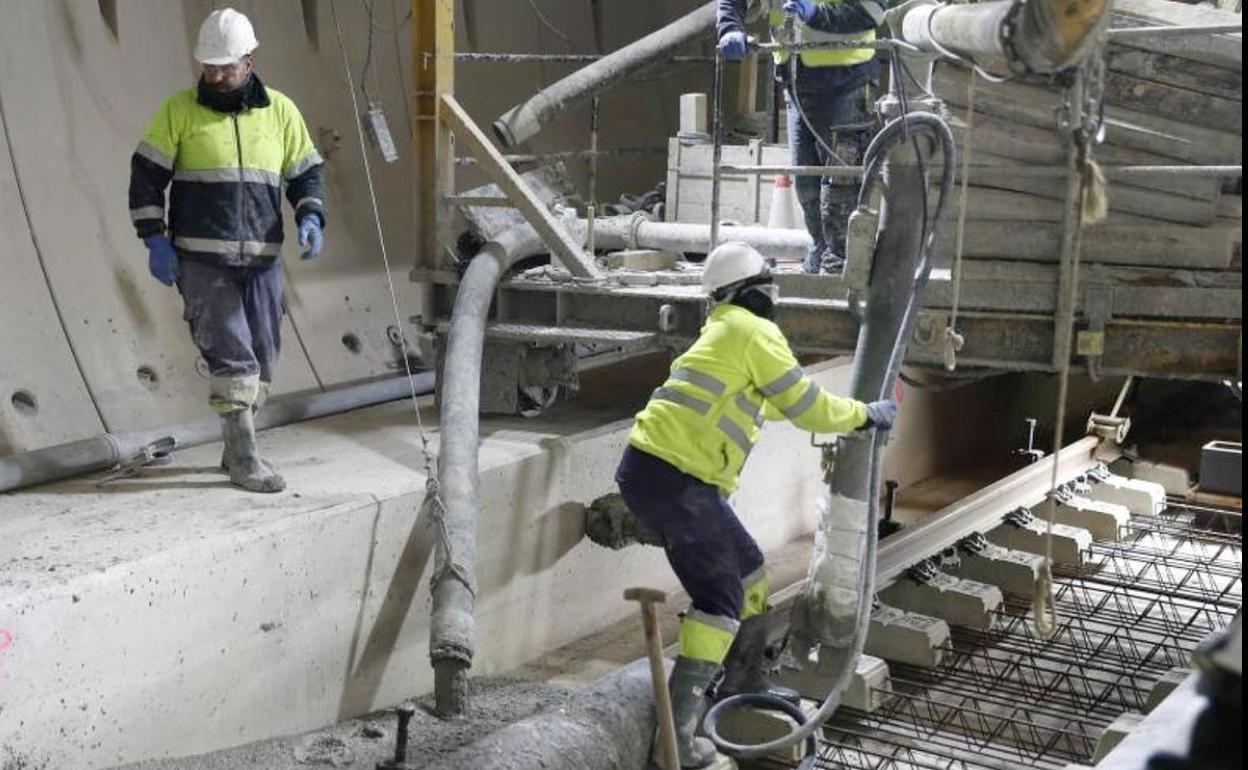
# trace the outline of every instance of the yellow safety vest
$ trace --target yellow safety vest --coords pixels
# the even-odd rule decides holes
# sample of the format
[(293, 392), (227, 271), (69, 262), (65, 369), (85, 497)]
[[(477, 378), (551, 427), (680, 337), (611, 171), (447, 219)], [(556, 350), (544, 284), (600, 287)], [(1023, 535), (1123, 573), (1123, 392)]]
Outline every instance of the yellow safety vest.
[(777, 325), (733, 304), (716, 305), (693, 345), (673, 362), (668, 380), (654, 392), (646, 407), (637, 416), (629, 438), (630, 444), (729, 494), (736, 489), (742, 468), (757, 439), (764, 420), (788, 419), (802, 429), (817, 433), (846, 432), (864, 426), (868, 417), (863, 402), (831, 395), (806, 376)]
[[(842, 48), (838, 49), (804, 51), (799, 53), (801, 63), (807, 67), (846, 67), (870, 61), (875, 55), (875, 50), (868, 48)], [(814, 29), (799, 20), (796, 23), (796, 42), (840, 41), (847, 40), (871, 42), (876, 39), (875, 29), (857, 33), (843, 34), (829, 33)], [(769, 21), (775, 38), (775, 31), (784, 27), (784, 16), (781, 9), (783, 4), (782, 0), (767, 0), (770, 8)], [(774, 56), (776, 62), (781, 65), (788, 61), (789, 52), (777, 52)], [(848, 0), (816, 0), (817, 5), (833, 5)]]

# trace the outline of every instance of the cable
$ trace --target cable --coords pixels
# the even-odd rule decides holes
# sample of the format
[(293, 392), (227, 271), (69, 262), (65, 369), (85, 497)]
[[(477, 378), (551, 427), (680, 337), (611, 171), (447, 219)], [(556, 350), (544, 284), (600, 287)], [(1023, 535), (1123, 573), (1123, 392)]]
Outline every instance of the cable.
[(575, 46), (569, 37), (546, 18), (539, 6), (537, 5), (536, 0), (526, 0), (541, 24), (565, 43), (570, 50), (575, 50)]
[(409, 385), (411, 403), (416, 416), (426, 479), (427, 492), (426, 501), (443, 508), (437, 493), (437, 477), (432, 453), (420, 409), (419, 396), (410, 359), (406, 354), (407, 344), (404, 321), (393, 279), (392, 270), (388, 255), (370, 162), (353, 78), (336, 8), (336, 0), (330, 0), (331, 13), (334, 24), (336, 38), (342, 55), (342, 61), (349, 88), (363, 166), (379, 242), (379, 248), (399, 337), (399, 344), (404, 352), (402, 358)]
[(366, 57), (361, 71), (360, 86), (366, 102), (371, 106), (373, 100), (368, 92), (367, 80), (372, 63), (374, 43), (374, 0), (361, 0), (367, 14), (368, 27)]

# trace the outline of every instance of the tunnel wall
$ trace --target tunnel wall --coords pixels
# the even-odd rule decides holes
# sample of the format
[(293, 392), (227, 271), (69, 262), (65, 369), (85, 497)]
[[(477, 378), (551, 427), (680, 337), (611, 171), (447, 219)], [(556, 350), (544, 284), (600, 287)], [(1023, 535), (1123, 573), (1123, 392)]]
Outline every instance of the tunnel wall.
[[(194, 84), (199, 69), (190, 55), (199, 21), (220, 2), (143, 0), (106, 3), (87, 0), (0, 0), (0, 123), (0, 325), (7, 330), (0, 344), (0, 456), (101, 433), (152, 428), (203, 415), (208, 374), (187, 334), (178, 293), (156, 282), (147, 272), (145, 249), (133, 234), (126, 198), (130, 154), (163, 97)], [(363, 3), (322, 0), (237, 0), (232, 5), (250, 16), (258, 32), (257, 71), (267, 84), (293, 97), (327, 163), (327, 245), (318, 261), (303, 262), (290, 236), (283, 250), (287, 311), (276, 394), (327, 388), (397, 373), (404, 363), (391, 329), (421, 312), (408, 272), (414, 261), (410, 143), (411, 117), (405, 96), (410, 80), (410, 5), (402, 0), (374, 0), (371, 20)], [(696, 6), (692, 0), (641, 0), (600, 4), (597, 24), (588, 2), (542, 0), (546, 26), (527, 3), (458, 0), (457, 47), (464, 50), (565, 53), (609, 52)], [(707, 73), (683, 69), (664, 78), (625, 86), (602, 97), (601, 147), (663, 145), (678, 123), (678, 94), (702, 86)], [(457, 95), (482, 125), (576, 65), (464, 63), (457, 68)], [(368, 145), (401, 323), (392, 310), (334, 19), (336, 10), (355, 83), (364, 78), (370, 99), (383, 107), (400, 152), (400, 162), (388, 164)], [(645, 191), (663, 177), (664, 157), (601, 161), (598, 197), (609, 201), (626, 191)], [(587, 106), (560, 117), (524, 150), (588, 149), (589, 111)], [(576, 162), (567, 171), (584, 195), (587, 166)], [(461, 188), (481, 183), (479, 172), (467, 167), (459, 173)]]

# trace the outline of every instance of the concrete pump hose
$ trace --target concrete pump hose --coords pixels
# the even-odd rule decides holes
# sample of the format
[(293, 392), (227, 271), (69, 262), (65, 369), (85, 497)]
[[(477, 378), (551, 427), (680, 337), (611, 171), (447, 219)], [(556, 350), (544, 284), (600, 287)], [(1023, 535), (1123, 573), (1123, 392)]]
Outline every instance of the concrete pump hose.
[[(729, 697), (715, 704), (706, 714), (704, 730), (718, 748), (733, 757), (758, 758), (806, 741), (807, 751), (797, 770), (812, 769), (817, 756), (815, 732), (838, 708), (853, 672), (853, 662), (861, 655), (871, 615), (877, 555), (878, 499), (874, 493), (868, 499), (866, 553), (858, 578), (860, 596), (851, 656), (817, 711), (807, 719), (800, 708), (780, 698), (764, 693), (749, 693)], [(866, 152), (867, 166), (862, 188), (866, 191), (882, 171), (887, 156), (902, 143), (911, 140), (911, 130), (927, 133), (940, 144), (943, 160), (938, 201), (934, 215), (927, 217), (930, 229), (922, 243), (919, 264), (901, 328), (891, 351), (886, 375), (876, 398), (888, 398), (899, 374), (908, 337), (930, 274), (931, 263), (929, 251), (937, 236), (943, 213), (953, 188), (955, 175), (955, 149), (953, 135), (945, 122), (932, 113), (909, 113), (890, 122), (877, 135)], [(723, 738), (718, 731), (719, 720), (729, 711), (750, 707), (782, 711), (794, 719), (799, 726), (787, 735), (767, 742), (751, 745), (734, 743)], [(869, 490), (878, 490), (882, 466), (883, 435), (873, 430), (870, 436)]]

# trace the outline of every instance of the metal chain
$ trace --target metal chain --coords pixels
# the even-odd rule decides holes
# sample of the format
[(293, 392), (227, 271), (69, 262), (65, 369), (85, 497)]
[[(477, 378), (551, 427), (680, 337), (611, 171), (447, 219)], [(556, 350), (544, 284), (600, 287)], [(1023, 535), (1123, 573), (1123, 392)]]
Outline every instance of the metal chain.
[(405, 372), (409, 385), (410, 400), (416, 417), (426, 483), (426, 495), (421, 507), (421, 520), (428, 516), (437, 531), (441, 547), (446, 556), (443, 566), (432, 578), (434, 585), (448, 575), (453, 576), (475, 595), (475, 587), (470, 572), (456, 562), (445, 523), (446, 507), (440, 495), (436, 458), (432, 450), (429, 436), (424, 425), (411, 362), (406, 352), (408, 348), (404, 321), (388, 255), (360, 112), (356, 89), (344, 43), (335, 0), (331, 0), (330, 5), (336, 39), (341, 52), (344, 71), (349, 88), (363, 167), (365, 174), (387, 286), (396, 323)]

